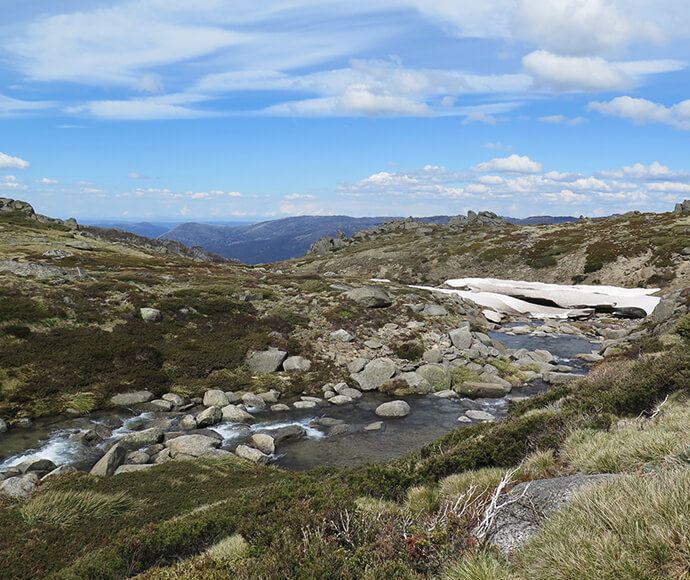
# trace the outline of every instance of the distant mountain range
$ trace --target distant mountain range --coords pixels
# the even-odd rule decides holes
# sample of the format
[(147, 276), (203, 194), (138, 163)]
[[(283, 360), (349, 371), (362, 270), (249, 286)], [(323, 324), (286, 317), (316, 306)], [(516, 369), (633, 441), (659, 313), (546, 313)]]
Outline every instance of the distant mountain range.
[[(189, 246), (201, 246), (207, 251), (229, 258), (237, 259), (248, 264), (268, 263), (303, 256), (314, 241), (324, 236), (335, 236), (339, 230), (349, 236), (358, 231), (378, 226), (387, 221), (398, 218), (387, 216), (357, 218), (346, 216), (297, 216), (251, 224), (227, 223), (222, 225), (198, 223), (152, 222), (125, 223), (107, 222), (90, 222), (101, 227), (115, 228), (152, 238), (175, 240)], [(503, 218), (511, 223), (526, 225), (565, 223), (579, 219), (571, 216), (535, 216), (526, 218)], [(426, 223), (446, 224), (451, 216), (442, 215), (414, 219)]]

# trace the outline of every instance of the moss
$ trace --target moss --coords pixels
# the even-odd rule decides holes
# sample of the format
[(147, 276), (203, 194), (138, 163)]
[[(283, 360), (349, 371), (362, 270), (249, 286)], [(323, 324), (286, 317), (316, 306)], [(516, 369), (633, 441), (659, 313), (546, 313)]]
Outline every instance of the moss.
[(411, 361), (416, 361), (420, 359), (424, 353), (424, 349), (423, 345), (416, 341), (409, 341), (398, 345), (393, 348), (394, 354), (399, 358)]

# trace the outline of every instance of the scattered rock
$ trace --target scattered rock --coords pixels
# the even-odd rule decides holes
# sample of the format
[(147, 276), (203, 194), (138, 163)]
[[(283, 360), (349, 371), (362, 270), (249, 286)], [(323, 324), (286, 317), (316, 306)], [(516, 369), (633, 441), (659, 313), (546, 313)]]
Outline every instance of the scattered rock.
[(561, 384), (566, 383), (575, 378), (577, 378), (577, 376), (570, 373), (556, 372), (550, 371), (552, 372), (545, 372), (542, 377), (545, 382), (551, 384)]
[(289, 411), (290, 409), (289, 405), (283, 404), (275, 404), (270, 407), (270, 410), (274, 412), (280, 412)]
[(472, 343), (472, 337), (471, 332), (469, 326), (469, 322), (465, 325), (453, 330), (449, 333), (449, 337), (453, 346), (458, 349), (463, 350), (469, 349)]
[(257, 449), (263, 453), (267, 455), (272, 455), (275, 451), (275, 443), (274, 439), (270, 435), (262, 433), (259, 433), (252, 435), (249, 441), (251, 446)]
[(287, 358), (287, 353), (283, 351), (273, 348), (263, 351), (258, 351), (251, 354), (246, 363), (249, 370), (255, 372), (269, 373), (278, 371), (280, 369), (283, 362)]
[(125, 464), (146, 464), (149, 462), (150, 458), (149, 454), (143, 451), (134, 451), (127, 454), (125, 458)]
[(77, 240), (71, 241), (72, 240), (65, 242), (65, 246), (68, 247), (84, 251), (93, 251), (93, 247), (85, 241), (81, 240)]
[(181, 396), (174, 393), (165, 393), (161, 398), (166, 401), (172, 403), (174, 407), (179, 407), (184, 405), (184, 400)]
[(195, 457), (200, 457), (220, 446), (221, 442), (214, 438), (198, 434), (193, 434), (189, 435), (184, 435), (170, 440), (167, 444), (171, 456), (174, 460), (180, 455), (185, 455)]
[(73, 472), (76, 472), (77, 470), (74, 466), (70, 465), (63, 465), (56, 468), (41, 478), (41, 482), (42, 481), (48, 478)]
[(147, 404), (155, 407), (158, 411), (168, 412), (172, 410), (174, 406), (172, 402), (162, 399), (154, 399)]
[(262, 410), (266, 409), (266, 401), (258, 395), (251, 393), (245, 393), (241, 398), (246, 406), (251, 407)]
[(154, 399), (154, 395), (150, 392), (145, 390), (119, 394), (112, 397), (111, 402), (116, 405), (125, 407), (138, 404), (146, 403)]
[(0, 482), (0, 495), (8, 496), (13, 498), (22, 499), (28, 498), (35, 490), (39, 482), (39, 477), (34, 473), (29, 473), (24, 475), (16, 477), (11, 477)]
[(1, 419), (0, 420), (0, 433), (4, 433), (8, 430), (8, 426), (5, 420)]
[(229, 400), (224, 392), (219, 390), (212, 389), (205, 391), (203, 399), (203, 405), (206, 407), (212, 407), (214, 406), (223, 407), (229, 404)]
[(294, 408), (299, 409), (309, 409), (317, 407), (317, 403), (313, 401), (297, 401), (293, 403)]
[(443, 360), (443, 353), (439, 348), (434, 348), (424, 352), (423, 356), (423, 360), (427, 363), (432, 364), (440, 364)]
[(303, 357), (299, 356), (293, 356), (286, 359), (283, 363), (283, 369), (286, 371), (297, 371), (306, 372), (310, 370), (311, 366), (311, 361)]
[(57, 468), (56, 466), (50, 459), (30, 459), (20, 463), (13, 468), (23, 474), (31, 472), (43, 472), (47, 473)]
[(451, 389), (446, 389), (448, 390), (444, 390), (437, 392), (434, 393), (434, 396), (445, 399), (456, 398), (458, 397), (458, 395), (455, 391)]
[(162, 314), (159, 309), (149, 308), (140, 308), (140, 314), (142, 319), (147, 322), (156, 323), (162, 321)]
[(280, 393), (275, 390), (271, 390), (271, 391), (260, 393), (259, 392), (257, 396), (261, 398), (265, 402), (270, 404), (274, 404), (278, 402), (278, 397), (279, 399)]
[(448, 312), (446, 308), (440, 305), (436, 304), (426, 304), (420, 312), (423, 315), (429, 317), (438, 317), (447, 316)]
[(344, 395), (336, 395), (327, 400), (333, 404), (338, 406), (346, 404), (353, 402), (353, 400), (351, 397)]
[(103, 477), (107, 477), (112, 476), (117, 468), (124, 462), (127, 453), (127, 449), (118, 443), (112, 447), (110, 449), (93, 467), (90, 472), (91, 475)]
[(270, 457), (264, 453), (259, 450), (249, 446), (245, 445), (239, 445), (235, 450), (235, 454), (239, 457), (253, 462), (257, 464), (264, 465), (268, 464), (270, 461)]
[(344, 387), (346, 388), (341, 388), (337, 393), (344, 396), (349, 397), (354, 400), (358, 399), (362, 397), (362, 392), (356, 389), (348, 387)]
[(53, 278), (64, 279), (75, 279), (79, 278), (79, 274), (56, 266), (27, 262), (20, 262), (12, 260), (0, 261), (0, 271), (6, 271), (21, 277), (31, 276), (42, 279), (49, 279)]
[(330, 339), (345, 342), (350, 342), (355, 339), (349, 332), (343, 329), (339, 329), (330, 333)]
[(126, 464), (118, 467), (112, 475), (119, 475), (125, 473), (129, 473), (141, 471), (154, 467), (154, 464)]
[(229, 405), (222, 408), (222, 415), (224, 421), (241, 423), (249, 423), (254, 421), (254, 417), (249, 413), (242, 407), (233, 405)]
[(406, 417), (410, 412), (410, 407), (406, 401), (392, 401), (379, 405), (374, 412), (381, 417)]
[(451, 375), (448, 369), (440, 365), (427, 364), (422, 366), (417, 369), (416, 373), (428, 382), (431, 387), (434, 391), (439, 391), (446, 390), (451, 388)]
[(152, 445), (158, 443), (164, 439), (164, 432), (161, 428), (155, 427), (127, 434), (117, 440), (116, 445), (127, 451), (136, 450), (146, 446)]
[(305, 436), (306, 432), (304, 428), (299, 425), (290, 425), (270, 431), (273, 438), (276, 444), (278, 444), (283, 441), (288, 440), (297, 439)]
[(211, 406), (200, 413), (196, 417), (196, 422), (198, 427), (201, 428), (207, 427), (215, 425), (223, 420), (223, 412), (220, 407), (215, 406)]
[(371, 286), (356, 288), (345, 292), (345, 296), (362, 306), (369, 308), (378, 308), (391, 306), (392, 302), (388, 295), (384, 291), (377, 287)]
[(464, 413), (468, 418), (473, 420), (485, 422), (492, 422), (496, 420), (496, 417), (492, 414), (484, 411), (476, 410), (468, 410)]
[(381, 358), (370, 361), (361, 372), (352, 374), (351, 377), (359, 384), (361, 389), (365, 391), (375, 390), (382, 385), (388, 380), (393, 377), (396, 371), (395, 363), (391, 360), (386, 358)]
[[(363, 370), (366, 365), (369, 361), (369, 359), (359, 357), (355, 359), (348, 363), (348, 372), (352, 374), (357, 373)], [(335, 389), (337, 392), (337, 387)]]
[(384, 424), (382, 421), (376, 421), (365, 426), (364, 429), (366, 431), (378, 431), (382, 429)]
[(504, 396), (512, 390), (510, 383), (506, 384), (498, 383), (490, 383), (466, 381), (456, 388), (461, 395), (471, 397), (476, 397), (499, 398)]

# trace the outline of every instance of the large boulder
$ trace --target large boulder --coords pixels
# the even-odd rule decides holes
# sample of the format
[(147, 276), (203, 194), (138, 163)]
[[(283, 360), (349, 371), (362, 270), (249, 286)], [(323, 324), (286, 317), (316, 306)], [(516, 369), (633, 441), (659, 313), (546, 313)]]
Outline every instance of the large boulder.
[(241, 406), (229, 405), (222, 409), (223, 420), (228, 422), (245, 423), (249, 423), (254, 421), (254, 417)]
[(118, 467), (123, 464), (127, 453), (127, 449), (118, 443), (112, 447), (110, 449), (93, 467), (90, 472), (91, 475), (103, 477), (107, 477), (112, 476)]
[(50, 459), (30, 459), (22, 462), (13, 468), (17, 470), (23, 474), (31, 472), (43, 472), (47, 473), (56, 469), (56, 465)]
[(283, 369), (286, 371), (297, 371), (306, 372), (310, 370), (311, 366), (311, 362), (307, 359), (303, 357), (299, 356), (293, 356), (287, 358), (283, 363)]
[(221, 390), (210, 389), (205, 392), (203, 399), (203, 405), (207, 407), (217, 406), (219, 407), (223, 407), (229, 404), (228, 396)]
[(258, 351), (251, 354), (247, 360), (246, 364), (249, 370), (253, 372), (261, 372), (266, 373), (275, 372), (280, 369), (283, 362), (287, 358), (287, 353), (283, 351), (273, 348), (271, 348), (265, 351)]
[(155, 427), (130, 433), (120, 438), (117, 442), (117, 444), (126, 450), (130, 451), (158, 443), (163, 440), (164, 432), (161, 428)]
[(523, 543), (535, 534), (548, 516), (563, 507), (585, 486), (597, 484), (621, 476), (613, 474), (600, 474), (596, 475), (578, 475), (533, 481), (519, 484), (499, 499), (495, 518), (486, 536), (505, 556), (519, 549)]
[(1, 482), (0, 483), (0, 495), (6, 496), (19, 499), (24, 499), (29, 497), (36, 488), (39, 482), (39, 477), (33, 472), (21, 476), (8, 478)]
[(192, 434), (190, 435), (184, 435), (170, 440), (167, 444), (170, 454), (173, 459), (180, 455), (196, 457), (204, 456), (220, 446), (221, 442), (217, 439), (199, 434)]
[(417, 369), (416, 373), (428, 382), (431, 387), (434, 391), (441, 391), (450, 389), (452, 380), (450, 371), (446, 368), (440, 365), (430, 364), (421, 366)]
[(219, 407), (215, 406), (211, 406), (200, 413), (196, 416), (197, 427), (201, 428), (208, 427), (215, 425), (223, 420), (223, 412)]
[(141, 318), (145, 321), (155, 323), (162, 321), (162, 314), (159, 309), (149, 308), (141, 308), (140, 311)]
[(253, 462), (257, 464), (265, 465), (269, 463), (270, 459), (268, 455), (257, 449), (246, 445), (239, 445), (235, 450), (235, 454), (239, 457)]
[(469, 325), (469, 323), (466, 323), (458, 328), (451, 331), (450, 330), (449, 337), (454, 347), (461, 350), (466, 350), (470, 348), (472, 343), (472, 337)]
[(499, 398), (505, 396), (512, 390), (512, 386), (509, 384), (476, 382), (472, 381), (465, 381), (458, 387), (456, 387), (456, 391), (463, 396), (479, 398)]
[(266, 403), (265, 399), (253, 393), (245, 393), (241, 398), (243, 402), (246, 406), (262, 410), (266, 409)]
[(270, 455), (275, 453), (275, 442), (272, 436), (264, 433), (257, 433), (252, 435), (249, 441), (251, 446), (257, 449), (266, 455)]
[(351, 377), (359, 384), (361, 389), (365, 391), (375, 390), (395, 375), (396, 369), (395, 363), (391, 360), (386, 358), (379, 358), (369, 362), (361, 372), (352, 374)]
[(146, 403), (154, 399), (154, 395), (150, 392), (145, 390), (117, 394), (111, 398), (111, 402), (116, 405), (125, 407), (138, 404)]
[(388, 295), (382, 289), (372, 286), (365, 287), (355, 288), (346, 292), (345, 296), (362, 306), (369, 308), (378, 308), (391, 306), (392, 302)]
[(400, 417), (406, 417), (410, 412), (410, 406), (404, 401), (392, 401), (390, 402), (384, 403), (378, 406), (375, 411), (376, 415), (387, 418)]

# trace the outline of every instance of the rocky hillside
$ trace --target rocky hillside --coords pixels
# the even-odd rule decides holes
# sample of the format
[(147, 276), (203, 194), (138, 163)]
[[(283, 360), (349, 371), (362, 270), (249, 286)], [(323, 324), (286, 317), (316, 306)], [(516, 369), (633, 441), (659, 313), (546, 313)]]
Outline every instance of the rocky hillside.
[(575, 283), (672, 288), (682, 287), (690, 275), (690, 215), (680, 207), (677, 211), (659, 214), (635, 212), (607, 219), (582, 219), (571, 223), (527, 226), (510, 224), (495, 216), (470, 213), (470, 219), (453, 218), (447, 225), (425, 224), (409, 220), (395, 220), (355, 234), (351, 238), (320, 241), (321, 249), (295, 262), (295, 267), (302, 273), (319, 273), (336, 272), (346, 276), (389, 279), (406, 283), (425, 283), (438, 284), (451, 277), (487, 277), (571, 284)]

